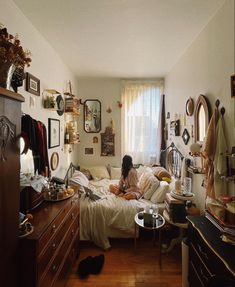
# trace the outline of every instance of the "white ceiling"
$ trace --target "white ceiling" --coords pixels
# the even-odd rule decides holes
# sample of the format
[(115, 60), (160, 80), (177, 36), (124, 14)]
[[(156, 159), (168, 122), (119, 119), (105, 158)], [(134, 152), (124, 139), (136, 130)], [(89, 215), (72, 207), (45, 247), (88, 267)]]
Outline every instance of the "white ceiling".
[(108, 77), (129, 78), (164, 77), (174, 65), (224, 2), (224, 0), (39, 0), (13, 0), (16, 4), (37, 29), (41, 33), (60, 55), (63, 60), (78, 77)]

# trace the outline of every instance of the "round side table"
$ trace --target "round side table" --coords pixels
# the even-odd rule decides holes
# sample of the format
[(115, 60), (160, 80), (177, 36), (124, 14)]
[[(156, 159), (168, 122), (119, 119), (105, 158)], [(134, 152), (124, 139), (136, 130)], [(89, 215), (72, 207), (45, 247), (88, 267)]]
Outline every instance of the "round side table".
[(155, 236), (156, 230), (160, 229), (159, 230), (159, 262), (160, 268), (162, 263), (161, 256), (162, 251), (161, 250), (161, 229), (165, 224), (165, 220), (163, 216), (159, 214), (158, 213), (158, 217), (155, 219), (153, 219), (153, 224), (152, 226), (148, 226), (144, 225), (144, 221), (143, 216), (140, 216), (143, 218), (139, 218), (139, 215), (144, 215), (143, 214), (143, 212), (138, 212), (135, 216), (134, 221), (135, 219), (135, 248), (136, 248), (137, 230), (138, 226), (139, 227), (144, 229), (153, 230), (154, 234), (154, 243), (155, 241)]
[(185, 229), (186, 231), (188, 227), (188, 223), (176, 223), (171, 220), (167, 211), (165, 209), (163, 212), (163, 216), (167, 223), (168, 223), (179, 228), (179, 233), (178, 237), (172, 239), (167, 249), (164, 250), (164, 253), (167, 253), (171, 251), (176, 244), (181, 243), (185, 233)]

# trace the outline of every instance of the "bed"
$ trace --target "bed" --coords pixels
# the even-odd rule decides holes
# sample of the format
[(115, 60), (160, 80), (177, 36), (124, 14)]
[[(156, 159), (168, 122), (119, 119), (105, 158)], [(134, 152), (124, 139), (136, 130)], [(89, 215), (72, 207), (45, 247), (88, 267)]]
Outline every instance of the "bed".
[[(169, 168), (170, 174), (162, 167), (155, 167), (139, 166), (137, 170), (140, 186), (143, 191), (143, 196), (139, 199), (126, 200), (113, 194), (108, 191), (109, 185), (118, 183), (121, 171), (120, 168), (113, 167), (107, 168), (104, 166), (86, 167), (85, 171), (89, 171), (92, 176), (92, 180), (88, 180), (87, 173), (73, 169), (72, 175), (68, 180), (69, 185), (79, 184), (80, 188), (80, 240), (91, 241), (104, 250), (108, 249), (111, 247), (109, 238), (134, 238), (135, 232), (134, 217), (137, 212), (144, 210), (147, 205), (157, 204), (159, 209), (159, 213), (163, 214), (165, 194), (171, 190), (174, 183), (174, 178), (180, 176), (181, 164), (183, 157), (173, 143), (165, 150), (161, 152), (161, 159), (162, 165)], [(84, 192), (83, 185), (88, 187), (101, 199), (93, 201)], [(172, 183), (165, 181), (170, 178)], [(158, 177), (160, 171), (160, 177)]]

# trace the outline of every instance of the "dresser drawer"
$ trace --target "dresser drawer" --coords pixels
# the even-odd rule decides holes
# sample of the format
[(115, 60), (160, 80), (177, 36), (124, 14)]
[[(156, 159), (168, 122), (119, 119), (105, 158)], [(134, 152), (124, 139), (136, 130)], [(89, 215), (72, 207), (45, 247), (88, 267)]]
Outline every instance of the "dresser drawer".
[(189, 255), (190, 253), (190, 261), (192, 265), (195, 269), (195, 273), (196, 273), (198, 278), (201, 283), (202, 286), (207, 286), (209, 280), (213, 274), (212, 273), (204, 263), (202, 259), (195, 248), (193, 244), (190, 244)]
[(38, 275), (40, 278), (42, 273), (43, 273), (47, 266), (49, 262), (60, 247), (63, 237), (64, 237), (69, 226), (75, 221), (73, 225), (74, 226), (75, 225), (77, 230), (78, 228), (78, 214), (76, 206), (74, 205), (72, 209), (67, 216), (57, 232), (50, 242), (48, 243), (47, 248), (44, 249), (43, 253), (39, 256), (38, 265)]
[(78, 218), (76, 218), (76, 219), (71, 226), (66, 234), (66, 235), (61, 244), (57, 254), (56, 255), (52, 262), (49, 264), (48, 269), (46, 269), (41, 279), (39, 283), (39, 286), (43, 287), (47, 286), (51, 286), (57, 275), (61, 270), (66, 259), (70, 251), (71, 246), (75, 243), (78, 238), (78, 231), (77, 227), (78, 223)]
[(75, 198), (70, 199), (64, 206), (61, 211), (58, 215), (53, 221), (45, 232), (43, 233), (38, 242), (38, 254), (40, 254), (50, 240), (52, 238), (53, 238), (59, 228), (60, 225), (63, 220), (67, 215), (71, 208), (74, 208), (74, 213), (77, 213), (78, 211), (78, 200), (75, 196)]
[(192, 244), (204, 263), (208, 268), (209, 270), (214, 271), (211, 273), (225, 275), (229, 274), (226, 271), (225, 266), (218, 256), (214, 253), (202, 238), (199, 234), (198, 232), (194, 232), (194, 237), (192, 241)]

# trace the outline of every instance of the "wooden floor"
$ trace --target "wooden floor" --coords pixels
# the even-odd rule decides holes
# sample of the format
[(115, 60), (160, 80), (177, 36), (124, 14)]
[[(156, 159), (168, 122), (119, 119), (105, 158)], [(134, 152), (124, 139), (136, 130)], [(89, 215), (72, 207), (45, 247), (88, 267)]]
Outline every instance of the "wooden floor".
[[(140, 237), (137, 242), (137, 247), (135, 250), (133, 239), (116, 239), (111, 240), (111, 249), (107, 251), (104, 251), (90, 243), (85, 243), (81, 244), (80, 254), (72, 269), (67, 282), (66, 287), (73, 287), (77, 286), (86, 287), (119, 287), (117, 286), (126, 287), (181, 287), (182, 282), (181, 275), (181, 246), (179, 245), (174, 248), (169, 254), (162, 254), (162, 265), (161, 269), (158, 262), (159, 250), (157, 245), (153, 246), (153, 241), (151, 236), (144, 236), (140, 234)], [(84, 279), (80, 278), (77, 274), (77, 268), (80, 261), (88, 256), (96, 256), (104, 253), (105, 261), (102, 271), (97, 275), (90, 275)]]

